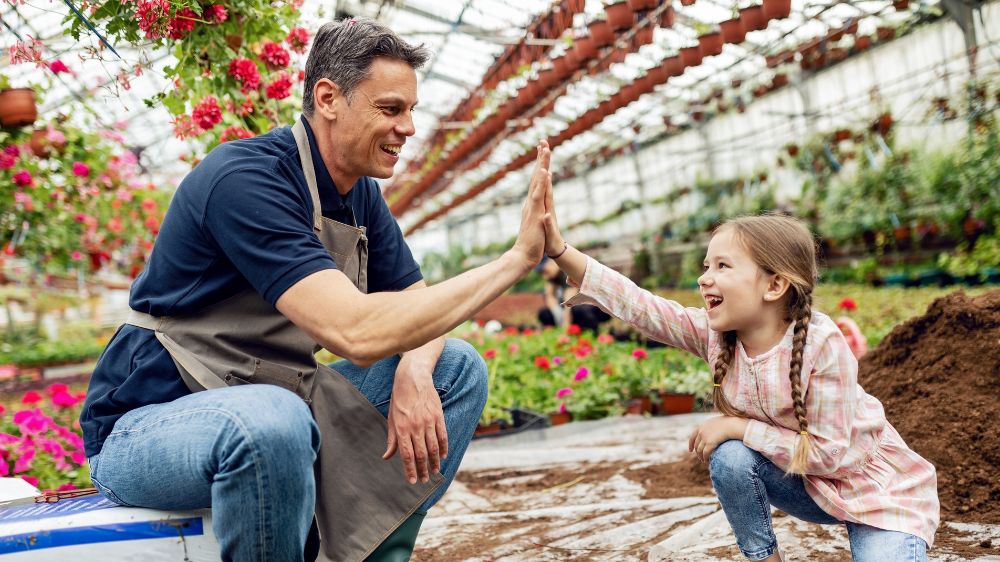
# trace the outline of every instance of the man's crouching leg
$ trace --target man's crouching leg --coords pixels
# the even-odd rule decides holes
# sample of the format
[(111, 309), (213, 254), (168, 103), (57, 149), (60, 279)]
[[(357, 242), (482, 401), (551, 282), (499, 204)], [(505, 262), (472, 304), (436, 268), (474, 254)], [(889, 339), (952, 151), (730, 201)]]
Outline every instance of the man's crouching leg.
[(151, 405), (131, 411), (117, 421), (100, 454), (90, 458), (92, 479), (104, 495), (118, 504), (168, 510), (178, 510), (211, 507), (213, 528), (226, 561), (300, 560), (315, 507), (314, 461), (320, 444), (320, 433), (306, 404), (293, 393), (272, 385), (246, 385), (195, 393), (166, 404)]

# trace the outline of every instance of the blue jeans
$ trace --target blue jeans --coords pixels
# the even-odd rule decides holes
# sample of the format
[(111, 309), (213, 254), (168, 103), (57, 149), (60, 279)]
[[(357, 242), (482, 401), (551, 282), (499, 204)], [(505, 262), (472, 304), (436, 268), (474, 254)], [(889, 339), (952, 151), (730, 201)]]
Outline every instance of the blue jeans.
[[(183, 510), (212, 507), (212, 525), (225, 561), (301, 561), (315, 506), (315, 485), (312, 465), (320, 445), (319, 431), (306, 404), (296, 394), (272, 385), (245, 385), (195, 393), (164, 404), (150, 405), (130, 411), (118, 420), (99, 454), (90, 458), (91, 479), (104, 496), (120, 505), (169, 510)], [(420, 507), (424, 511), (435, 503), (454, 478), (487, 399), (487, 369), (474, 347), (461, 340), (448, 339), (432, 377), (441, 399), (449, 438), (449, 454), (440, 467), (446, 482)], [(332, 365), (355, 385), (386, 416), (398, 357), (393, 356), (363, 369), (344, 361)]]
[[(711, 479), (724, 511), (736, 537), (739, 548), (748, 559), (761, 560), (777, 552), (778, 546), (771, 522), (771, 509), (772, 505), (794, 517), (817, 524), (835, 524), (844, 523), (824, 512), (807, 493), (801, 475), (786, 476), (783, 470), (737, 439), (722, 443), (712, 454), (710, 462)], [(858, 562), (926, 562), (926, 543), (920, 538), (907, 533), (882, 529), (846, 521), (853, 561)]]

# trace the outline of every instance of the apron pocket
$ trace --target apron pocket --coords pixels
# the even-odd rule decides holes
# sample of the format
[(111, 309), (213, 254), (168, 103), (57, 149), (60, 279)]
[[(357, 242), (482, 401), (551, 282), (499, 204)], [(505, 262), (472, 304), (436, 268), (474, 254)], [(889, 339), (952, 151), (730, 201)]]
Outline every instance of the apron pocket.
[(297, 392), (304, 375), (300, 370), (265, 360), (254, 358), (254, 370), (249, 382), (256, 384), (270, 384), (284, 388), (293, 392)]

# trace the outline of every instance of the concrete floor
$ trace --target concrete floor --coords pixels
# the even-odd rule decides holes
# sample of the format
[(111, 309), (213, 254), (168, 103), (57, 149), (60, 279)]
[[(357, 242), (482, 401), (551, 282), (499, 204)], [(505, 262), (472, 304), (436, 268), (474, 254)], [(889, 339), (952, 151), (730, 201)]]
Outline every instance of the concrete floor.
[[(725, 517), (710, 489), (696, 495), (642, 499), (647, 491), (642, 481), (633, 479), (642, 469), (684, 459), (688, 436), (695, 426), (714, 414), (692, 414), (679, 416), (647, 418), (633, 416), (577, 423), (472, 442), (456, 481), (425, 521), (413, 560), (421, 562), (471, 561), (496, 562), (567, 560), (620, 561), (695, 561), (742, 560)], [(780, 514), (774, 520), (774, 527), (786, 560), (850, 561), (849, 545), (844, 527), (808, 524)], [(1000, 525), (956, 525), (945, 542), (938, 533), (938, 545), (928, 553), (931, 561), (1000, 560)], [(984, 539), (992, 539), (992, 547), (978, 546)]]

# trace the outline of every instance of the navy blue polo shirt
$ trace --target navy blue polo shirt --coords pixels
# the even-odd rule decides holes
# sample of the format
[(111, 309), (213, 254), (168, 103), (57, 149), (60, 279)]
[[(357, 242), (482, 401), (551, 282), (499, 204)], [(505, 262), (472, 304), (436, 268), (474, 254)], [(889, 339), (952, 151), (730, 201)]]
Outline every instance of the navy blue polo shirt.
[[(251, 287), (273, 305), (288, 288), (313, 273), (337, 266), (313, 231), (313, 205), (290, 126), (254, 138), (227, 142), (212, 150), (181, 182), (171, 202), (147, 264), (130, 289), (130, 307), (157, 316), (179, 316), (203, 309)], [(190, 393), (170, 357), (152, 331), (125, 324), (115, 334), (94, 369), (80, 421), (88, 457), (98, 453), (116, 421), (128, 411), (145, 405), (168, 402)], [(349, 224), (352, 213), (358, 226), (366, 226), (369, 247), (368, 292), (403, 290), (423, 278), (375, 181), (362, 176), (345, 196), (339, 195), (318, 151), (310, 127), (303, 118), (310, 141), (323, 216)]]

